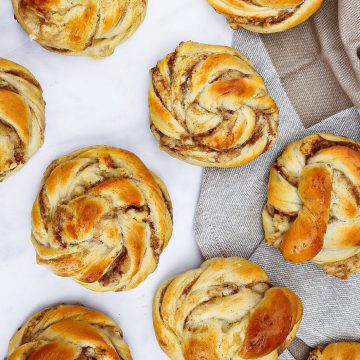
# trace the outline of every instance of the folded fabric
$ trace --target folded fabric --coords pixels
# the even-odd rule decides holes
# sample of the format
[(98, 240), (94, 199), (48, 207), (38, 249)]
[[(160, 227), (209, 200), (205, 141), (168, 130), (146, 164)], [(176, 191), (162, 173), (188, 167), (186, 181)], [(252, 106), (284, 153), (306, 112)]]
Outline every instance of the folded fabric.
[[(328, 276), (319, 268), (312, 264), (294, 264), (286, 263), (279, 251), (265, 244), (261, 216), (262, 209), (266, 201), (269, 168), (288, 143), (314, 132), (329, 132), (360, 140), (360, 116), (354, 105), (360, 106), (360, 61), (357, 55), (357, 47), (360, 42), (360, 31), (353, 17), (360, 18), (360, 4), (352, 0), (327, 1), (314, 18), (305, 24), (286, 33), (261, 36), (241, 30), (235, 33), (233, 46), (251, 59), (266, 81), (270, 93), (276, 101), (280, 109), (279, 139), (270, 150), (248, 165), (231, 169), (204, 169), (200, 196), (195, 219), (195, 235), (204, 258), (220, 256), (241, 256), (259, 263), (269, 274), (274, 283), (292, 288), (302, 299), (304, 304), (304, 318), (298, 334), (299, 338), (311, 347), (324, 343), (341, 340), (360, 340), (360, 308), (357, 303), (360, 296), (360, 275), (345, 281)], [(304, 349), (300, 341), (290, 348), (297, 360), (304, 357)], [(287, 350), (282, 356), (283, 359), (295, 359)], [(338, 7), (341, 18), (337, 21)], [(340, 30), (335, 31), (337, 22)]]
[(360, 30), (358, 25), (360, 18), (360, 3), (356, 0), (327, 0), (317, 14), (307, 22), (289, 31), (261, 37), (289, 98), (305, 127), (309, 127), (326, 118), (338, 112), (354, 105), (360, 108), (360, 61), (358, 55), (358, 49), (360, 45)]

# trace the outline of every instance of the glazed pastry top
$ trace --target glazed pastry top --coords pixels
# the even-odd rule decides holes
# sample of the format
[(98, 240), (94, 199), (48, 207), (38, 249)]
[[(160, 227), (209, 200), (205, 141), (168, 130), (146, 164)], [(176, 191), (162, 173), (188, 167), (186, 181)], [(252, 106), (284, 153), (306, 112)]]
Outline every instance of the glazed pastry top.
[(38, 262), (45, 265), (57, 275), (71, 277), (86, 287), (96, 291), (115, 291), (131, 289), (136, 286), (155, 270), (161, 253), (169, 241), (172, 230), (172, 209), (167, 189), (161, 180), (147, 169), (140, 159), (133, 154), (124, 150), (103, 146), (95, 146), (76, 151), (51, 163), (44, 176), (40, 191), (33, 207), (32, 217), (33, 223), (32, 240), (37, 253)]
[(350, 139), (330, 134), (314, 134), (289, 145), (271, 168), (268, 189), (268, 202), (263, 211), (263, 219), (266, 241), (271, 244), (280, 248), (285, 258), (290, 261), (295, 262), (313, 261), (323, 266), (328, 273), (345, 278), (360, 270), (358, 255), (360, 251), (360, 166), (360, 144)]
[(22, 167), (41, 146), (44, 140), (45, 116), (45, 103), (42, 97), (42, 90), (39, 84), (32, 74), (25, 68), (17, 64), (0, 57), (0, 181), (4, 180)]
[(180, 360), (187, 360), (210, 359), (214, 360), (231, 359), (237, 360), (244, 359), (278, 359), (278, 355), (286, 348), (294, 337), (302, 317), (302, 304), (298, 297), (288, 289), (271, 286), (265, 272), (257, 265), (241, 258), (231, 258), (225, 259), (215, 258), (205, 262), (199, 269), (191, 270), (165, 282), (157, 291), (153, 305), (153, 315), (155, 331), (160, 345), (164, 351), (171, 359)]
[(16, 18), (31, 37), (49, 50), (69, 55), (83, 54), (98, 58), (104, 57), (112, 54), (116, 46), (131, 35), (137, 28), (145, 17), (147, 3), (146, 0), (23, 0), (12, 0)]
[(274, 101), (268, 94), (263, 80), (249, 60), (239, 52), (231, 48), (220, 46), (213, 46), (190, 42), (180, 43), (176, 50), (157, 63), (156, 67), (151, 70), (151, 83), (149, 94), (151, 129), (160, 145), (161, 149), (182, 160), (197, 165), (211, 167), (229, 167), (238, 166), (249, 162), (267, 150), (277, 138), (278, 110)]
[(60, 305), (51, 308), (47, 308), (32, 316), (18, 331), (13, 337), (10, 342), (8, 360), (50, 360), (54, 359), (69, 360), (101, 359), (108, 360), (132, 360), (129, 348), (123, 339), (122, 332), (115, 322), (107, 316), (97, 311), (78, 305)]

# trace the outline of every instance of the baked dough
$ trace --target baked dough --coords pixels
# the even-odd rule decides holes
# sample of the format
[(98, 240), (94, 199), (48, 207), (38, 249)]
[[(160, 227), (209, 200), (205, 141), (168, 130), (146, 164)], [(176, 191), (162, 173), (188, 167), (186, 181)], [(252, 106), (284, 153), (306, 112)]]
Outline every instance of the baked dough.
[(100, 312), (78, 305), (61, 305), (50, 308), (47, 308), (35, 314), (23, 325), (13, 337), (10, 342), (7, 360), (50, 360), (54, 359), (69, 360), (95, 359), (118, 360), (131, 360), (132, 358), (128, 346), (123, 339), (122, 333), (119, 327), (111, 318)]
[(191, 42), (180, 43), (176, 50), (157, 63), (156, 67), (151, 70), (151, 83), (149, 94), (151, 129), (162, 150), (177, 158), (190, 163), (206, 167), (232, 167), (241, 165), (249, 162), (267, 150), (277, 138), (278, 118), (278, 110), (276, 104), (268, 94), (263, 80), (252, 64), (243, 54), (229, 47), (207, 45)]
[(94, 58), (101, 58), (111, 55), (117, 46), (133, 34), (142, 22), (146, 13), (147, 0), (12, 0), (15, 15), (18, 21), (31, 38), (37, 41), (40, 45), (49, 50), (66, 55), (87, 55)]
[(39, 264), (45, 265), (57, 275), (72, 278), (87, 288), (101, 292), (133, 289), (155, 270), (161, 253), (169, 241), (172, 231), (172, 210), (168, 192), (163, 182), (146, 168), (139, 158), (125, 150), (103, 146), (95, 146), (76, 151), (51, 163), (45, 173), (39, 194), (34, 204), (32, 214), (32, 241), (37, 253), (37, 260)]
[(308, 360), (360, 360), (360, 343), (350, 342), (342, 342), (338, 343), (334, 343), (330, 344), (324, 348), (325, 347), (320, 347), (314, 350), (310, 355)]
[(207, 0), (214, 8), (218, 12), (225, 15), (230, 26), (235, 30), (242, 28), (253, 32), (264, 33), (272, 33), (284, 31), (301, 24), (314, 14), (323, 4), (324, 0)]
[(44, 140), (45, 116), (45, 103), (42, 97), (42, 90), (39, 84), (32, 74), (25, 68), (17, 64), (0, 57), (0, 182), (8, 177), (21, 168), (42, 145)]
[(292, 262), (303, 262), (310, 261), (319, 265), (329, 274), (345, 279), (351, 275), (360, 271), (360, 143), (344, 137), (330, 134), (313, 134), (289, 145), (271, 168), (268, 189), (268, 201), (263, 211), (263, 220), (266, 241), (275, 247), (280, 248), (285, 259)]
[(258, 265), (241, 258), (215, 258), (204, 262), (199, 269), (192, 270), (168, 280), (157, 290), (153, 304), (153, 318), (156, 335), (159, 343), (165, 353), (173, 360), (221, 360), (230, 359), (234, 360), (251, 359), (276, 360), (281, 352), (288, 346), (295, 336), (302, 318), (302, 305), (300, 300), (293, 292), (286, 288), (272, 287), (266, 274)]

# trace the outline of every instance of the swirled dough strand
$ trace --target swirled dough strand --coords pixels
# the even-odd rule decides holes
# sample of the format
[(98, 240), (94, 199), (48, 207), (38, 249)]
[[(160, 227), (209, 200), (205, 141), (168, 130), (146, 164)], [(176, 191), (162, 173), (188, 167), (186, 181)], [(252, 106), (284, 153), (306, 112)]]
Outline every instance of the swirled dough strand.
[(44, 140), (45, 116), (45, 103), (42, 97), (42, 90), (39, 84), (32, 74), (25, 68), (17, 64), (0, 57), (0, 182), (8, 177), (21, 168), (42, 145)]
[(209, 4), (218, 12), (222, 14), (226, 17), (229, 24), (235, 30), (242, 28), (251, 31), (261, 33), (272, 33), (284, 31), (301, 24), (314, 14), (323, 4), (324, 0), (208, 0)]
[(87, 55), (94, 58), (101, 58), (111, 55), (116, 47), (134, 33), (145, 17), (147, 0), (12, 0), (15, 16), (21, 25), (31, 38), (37, 41), (40, 45), (49, 50), (66, 55)]
[(103, 146), (95, 146), (76, 151), (51, 163), (44, 176), (39, 194), (33, 206), (32, 219), (32, 239), (37, 255), (38, 263), (45, 265), (57, 275), (72, 278), (84, 286), (95, 291), (120, 291), (134, 288), (155, 270), (161, 253), (169, 241), (172, 231), (172, 209), (170, 199), (165, 185), (156, 175), (152, 174), (134, 154), (120, 149)]
[(190, 42), (180, 43), (176, 50), (157, 63), (156, 67), (151, 70), (151, 83), (149, 94), (151, 129), (162, 150), (177, 158), (195, 165), (207, 167), (235, 167), (249, 162), (265, 152), (273, 143), (277, 137), (278, 119), (278, 110), (276, 104), (268, 94), (263, 80), (249, 60), (239, 52), (231, 48), (220, 46), (213, 46)]
[(237, 360), (250, 359), (277, 360), (280, 353), (288, 346), (295, 336), (302, 318), (302, 305), (300, 300), (293, 292), (286, 288), (272, 287), (266, 274), (258, 265), (241, 258), (215, 258), (204, 262), (199, 269), (191, 270), (175, 277), (162, 284), (156, 293), (153, 304), (153, 318), (156, 335), (159, 343), (165, 353), (173, 360), (199, 360), (203, 359), (212, 360)]
[(78, 305), (60, 305), (51, 308), (47, 308), (33, 315), (18, 331), (13, 337), (10, 342), (7, 360), (50, 360), (54, 359), (69, 360), (101, 359), (108, 360), (132, 360), (129, 348), (123, 339), (122, 333), (119, 327), (111, 318), (100, 312)]
[(265, 238), (268, 243), (280, 249), (286, 260), (293, 262), (303, 262), (310, 261), (319, 265), (329, 274), (345, 279), (351, 275), (360, 272), (360, 143), (344, 137), (330, 134), (313, 134), (289, 145), (271, 168), (268, 189), (268, 201), (263, 211), (263, 221), (265, 232)]

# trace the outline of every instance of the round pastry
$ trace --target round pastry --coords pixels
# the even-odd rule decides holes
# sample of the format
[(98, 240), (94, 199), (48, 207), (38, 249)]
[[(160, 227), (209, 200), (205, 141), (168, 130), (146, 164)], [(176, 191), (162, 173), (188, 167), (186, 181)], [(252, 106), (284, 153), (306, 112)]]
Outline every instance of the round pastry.
[(263, 79), (256, 71), (252, 63), (241, 53), (231, 48), (220, 46), (213, 46), (190, 42), (180, 43), (176, 51), (168, 55), (151, 70), (152, 81), (149, 92), (149, 100), (151, 129), (162, 150), (177, 158), (190, 163), (206, 167), (234, 167), (250, 162), (268, 149), (277, 138), (278, 118), (278, 110), (276, 104), (268, 94)]
[(330, 344), (324, 348), (325, 347), (320, 347), (314, 350), (310, 355), (308, 360), (360, 360), (360, 343), (348, 342), (341, 342), (339, 343), (334, 343)]
[(134, 288), (156, 269), (160, 255), (170, 239), (172, 231), (172, 209), (168, 192), (163, 182), (146, 168), (139, 158), (125, 150), (103, 146), (95, 146), (76, 151), (51, 163), (45, 173), (39, 194), (34, 204), (32, 214), (32, 241), (36, 251), (38, 263), (46, 266), (57, 275), (72, 278), (87, 288), (98, 292), (127, 290)]
[(100, 312), (78, 305), (62, 305), (45, 309), (32, 316), (18, 331), (10, 341), (7, 360), (44, 360), (57, 359), (66, 360), (95, 359), (118, 360), (131, 360), (132, 358), (128, 346), (123, 339), (122, 333), (119, 327), (111, 318)]
[(241, 258), (214, 258), (203, 263), (199, 269), (191, 270), (166, 281), (157, 291), (153, 305), (153, 318), (156, 335), (159, 343), (164, 352), (173, 360), (198, 360), (202, 359), (215, 360), (231, 359), (235, 360), (248, 359), (276, 360), (281, 352), (288, 346), (295, 336), (302, 318), (302, 305), (300, 300), (293, 292), (286, 288), (272, 287), (266, 274), (258, 265)]
[(44, 138), (45, 118), (45, 103), (42, 97), (42, 90), (39, 84), (31, 73), (23, 67), (10, 61), (0, 58), (0, 182), (7, 178), (22, 167), (38, 149), (42, 146)]
[(111, 55), (116, 47), (134, 33), (145, 17), (147, 0), (25, 0), (12, 0), (14, 10), (16, 18), (27, 33), (42, 46), (48, 50), (66, 55), (87, 55), (94, 58), (101, 58)]
[(329, 274), (345, 279), (360, 270), (360, 143), (344, 137), (330, 134), (313, 134), (289, 145), (271, 168), (268, 189), (268, 200), (263, 212), (263, 221), (265, 232), (265, 238), (268, 243), (280, 249), (285, 259), (292, 262), (305, 262), (310, 261), (319, 265)]
[(302, 23), (312, 16), (323, 4), (324, 0), (208, 0), (215, 10), (226, 17), (229, 24), (235, 30), (242, 28), (253, 32), (262, 33), (272, 33), (284, 31), (296, 26)]

